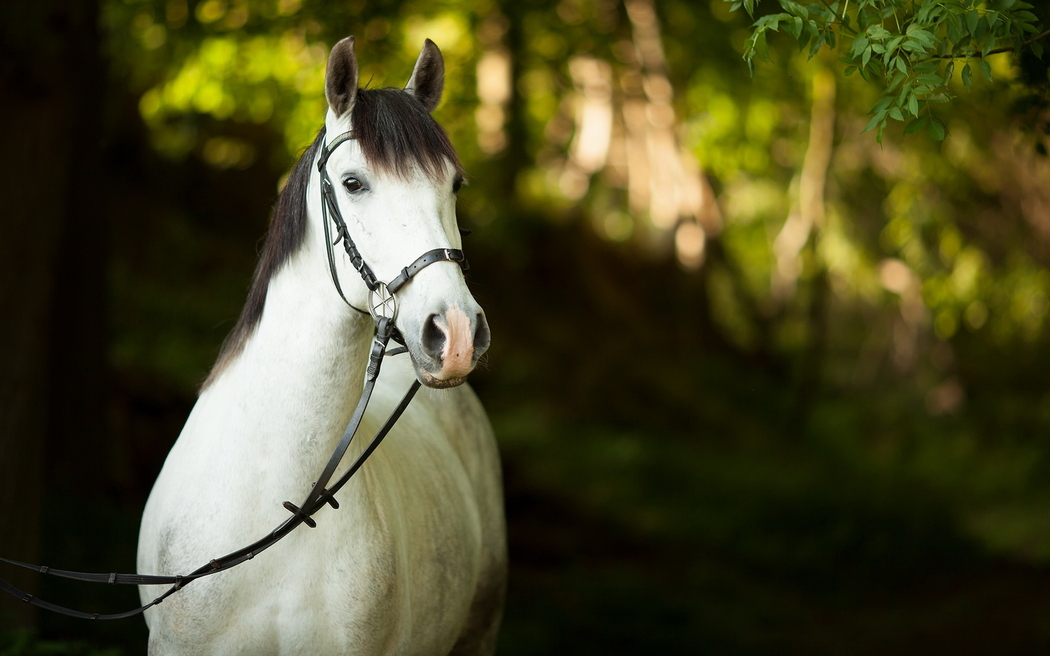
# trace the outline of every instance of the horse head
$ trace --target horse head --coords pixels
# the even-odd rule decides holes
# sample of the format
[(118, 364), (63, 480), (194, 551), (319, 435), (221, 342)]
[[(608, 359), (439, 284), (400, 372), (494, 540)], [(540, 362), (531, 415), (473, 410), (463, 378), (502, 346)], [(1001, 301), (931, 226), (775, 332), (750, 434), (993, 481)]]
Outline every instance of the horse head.
[[(339, 239), (350, 243), (359, 255), (357, 263), (342, 254), (329, 260), (334, 280), (332, 302), (340, 302), (339, 295), (354, 309), (379, 307), (377, 312), (392, 319), (403, 338), (420, 382), (431, 387), (451, 387), (462, 383), (489, 346), (490, 332), (483, 312), (467, 288), (461, 265), (461, 241), (456, 212), (456, 195), (465, 178), (459, 160), (445, 132), (431, 116), (442, 95), (444, 72), (443, 58), (437, 46), (427, 39), (405, 89), (359, 89), (353, 36), (334, 45), (327, 66), (325, 89), (328, 106), (325, 127), (325, 146), (321, 149), (311, 180), (310, 199), (319, 197), (318, 186), (329, 185), (329, 199), (311, 205), (310, 225), (317, 238), (326, 233), (322, 222), (335, 221), (336, 226), (328, 225), (326, 249)], [(375, 283), (388, 283), (396, 298), (390, 301), (384, 284)], [(417, 268), (423, 254), (437, 254)]]

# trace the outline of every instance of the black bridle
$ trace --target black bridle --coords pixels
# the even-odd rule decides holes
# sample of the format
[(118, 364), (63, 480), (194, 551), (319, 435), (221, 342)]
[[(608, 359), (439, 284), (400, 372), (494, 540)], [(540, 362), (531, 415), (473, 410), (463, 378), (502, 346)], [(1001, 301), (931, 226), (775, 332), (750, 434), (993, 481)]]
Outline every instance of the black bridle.
[[(381, 307), (391, 311), (390, 318), (396, 318), (396, 303), (392, 300), (394, 294), (422, 269), (436, 262), (447, 261), (458, 263), (463, 271), (467, 271), (469, 266), (462, 250), (449, 248), (441, 248), (428, 251), (402, 270), (395, 278), (386, 283), (380, 282), (360, 253), (352, 239), (339, 209), (334, 186), (327, 172), (327, 161), (338, 146), (353, 138), (350, 131), (333, 138), (332, 143), (322, 146), (318, 161), (320, 177), (323, 222), (328, 260), (331, 276), (339, 295), (349, 307), (363, 314), (370, 314), (377, 319), (377, 308)], [(341, 240), (352, 265), (357, 270), (371, 294), (369, 312), (359, 309), (347, 300), (339, 282), (333, 248)], [(329, 224), (329, 214), (336, 228), (337, 238), (332, 241)]]
[[(49, 575), (87, 582), (130, 585), (172, 585), (167, 591), (147, 604), (127, 612), (112, 614), (89, 613), (53, 604), (21, 590), (0, 578), (0, 589), (32, 605), (68, 616), (94, 620), (114, 620), (132, 617), (160, 603), (192, 581), (230, 569), (254, 557), (280, 540), (304, 523), (312, 529), (317, 525), (312, 516), (325, 506), (340, 507), (334, 495), (347, 483), (379, 445), (403, 413), (420, 387), (419, 380), (414, 381), (398, 405), (356, 460), (331, 487), (327, 487), (361, 423), (378, 377), (383, 356), (407, 352), (404, 347), (386, 352), (390, 339), (404, 343), (394, 324), (397, 312), (396, 293), (420, 271), (431, 264), (444, 261), (456, 262), (465, 272), (468, 266), (462, 249), (438, 248), (424, 253), (389, 282), (379, 281), (354, 244), (338, 206), (337, 197), (326, 166), (329, 158), (338, 146), (353, 138), (349, 131), (334, 138), (330, 144), (322, 145), (318, 161), (321, 187), (321, 203), (328, 261), (332, 280), (340, 296), (349, 307), (374, 319), (376, 332), (373, 340), (362, 393), (347, 427), (322, 472), (301, 504), (282, 503), (292, 515), (264, 537), (240, 549), (210, 561), (189, 574), (177, 576), (78, 572), (33, 565), (4, 558), (0, 561)], [(340, 286), (333, 247), (340, 242), (370, 292), (368, 312), (350, 304)], [(337, 239), (332, 242), (329, 217), (335, 225)]]

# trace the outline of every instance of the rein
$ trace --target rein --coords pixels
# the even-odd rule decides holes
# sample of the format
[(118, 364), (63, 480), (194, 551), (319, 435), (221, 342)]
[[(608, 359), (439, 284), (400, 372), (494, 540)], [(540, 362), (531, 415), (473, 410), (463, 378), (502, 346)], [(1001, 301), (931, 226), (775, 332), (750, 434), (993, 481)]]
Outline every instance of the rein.
[[(386, 436), (407, 408), (420, 386), (420, 381), (414, 381), (398, 405), (356, 460), (331, 487), (327, 487), (362, 421), (378, 377), (383, 357), (408, 352), (405, 346), (387, 351), (389, 340), (405, 343), (394, 323), (397, 313), (396, 293), (420, 271), (431, 264), (444, 261), (456, 262), (465, 272), (468, 268), (463, 250), (442, 247), (428, 251), (402, 270), (394, 279), (385, 283), (377, 278), (356, 247), (339, 210), (335, 190), (326, 168), (327, 161), (338, 146), (352, 138), (349, 131), (322, 146), (318, 162), (321, 184), (322, 215), (329, 267), (333, 282), (341, 298), (351, 309), (374, 318), (376, 333), (373, 340), (362, 393), (346, 429), (323, 470), (302, 503), (296, 505), (286, 500), (282, 505), (292, 515), (264, 537), (242, 548), (212, 560), (186, 575), (153, 575), (77, 572), (29, 564), (0, 557), (0, 562), (63, 578), (96, 583), (131, 585), (172, 585), (167, 591), (147, 604), (126, 612), (111, 614), (89, 613), (57, 605), (25, 592), (0, 578), (0, 589), (32, 605), (67, 616), (92, 620), (116, 620), (135, 616), (160, 603), (192, 581), (230, 569), (254, 557), (276, 543), (302, 524), (315, 528), (316, 523), (312, 516), (327, 504), (336, 509), (340, 506), (334, 496), (360, 468)], [(347, 300), (339, 283), (333, 247), (340, 242), (370, 292), (368, 312), (356, 307)], [(335, 224), (337, 239), (332, 241), (328, 218)]]

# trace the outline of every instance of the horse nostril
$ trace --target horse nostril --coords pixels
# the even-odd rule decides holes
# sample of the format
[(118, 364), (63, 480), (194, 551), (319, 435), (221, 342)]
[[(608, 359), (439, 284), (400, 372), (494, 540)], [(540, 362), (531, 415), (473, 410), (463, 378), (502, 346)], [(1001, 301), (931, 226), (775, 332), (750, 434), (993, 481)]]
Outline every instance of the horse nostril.
[(440, 380), (447, 380), (464, 377), (472, 370), (479, 357), (487, 350), (490, 340), (490, 330), (484, 314), (479, 312), (473, 320), (457, 307), (452, 306), (443, 314), (430, 314), (423, 325), (420, 336), (421, 350), (431, 361), (430, 366), (437, 369), (434, 375)]
[(490, 329), (485, 316), (482, 312), (477, 315), (477, 320), (473, 343), (475, 352), (473, 357), (478, 358), (488, 349), (491, 339)]
[(438, 315), (432, 313), (427, 319), (424, 325), (422, 333), (422, 345), (424, 352), (436, 361), (440, 361), (444, 348), (446, 339), (445, 332), (437, 323)]

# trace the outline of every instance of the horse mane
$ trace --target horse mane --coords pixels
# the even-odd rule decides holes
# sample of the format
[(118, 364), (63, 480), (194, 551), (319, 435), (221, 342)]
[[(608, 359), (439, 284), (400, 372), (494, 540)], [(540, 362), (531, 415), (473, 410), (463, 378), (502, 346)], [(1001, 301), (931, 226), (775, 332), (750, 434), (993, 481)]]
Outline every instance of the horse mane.
[[(458, 175), (463, 175), (462, 166), (447, 134), (414, 96), (396, 88), (381, 89), (359, 89), (351, 112), (352, 136), (359, 143), (367, 163), (376, 170), (403, 178), (417, 165), (430, 180), (437, 180), (449, 163)], [(307, 189), (313, 164), (326, 136), (323, 126), (314, 141), (300, 156), (276, 202), (263, 248), (252, 279), (247, 300), (235, 325), (223, 343), (214, 366), (201, 386), (201, 393), (216, 380), (241, 351), (261, 318), (270, 281), (302, 244), (307, 227)]]

